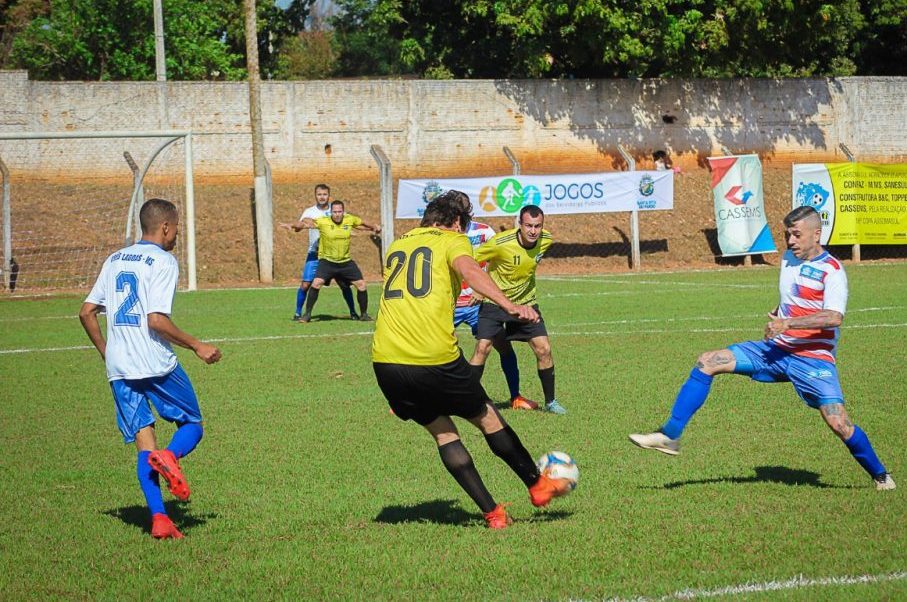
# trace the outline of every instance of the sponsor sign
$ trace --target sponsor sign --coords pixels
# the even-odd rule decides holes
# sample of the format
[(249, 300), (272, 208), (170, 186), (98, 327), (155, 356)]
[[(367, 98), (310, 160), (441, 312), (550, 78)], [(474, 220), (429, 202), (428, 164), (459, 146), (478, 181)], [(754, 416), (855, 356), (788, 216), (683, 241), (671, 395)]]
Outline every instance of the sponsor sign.
[(834, 245), (871, 244), (907, 244), (907, 164), (836, 163), (832, 164), (794, 164), (792, 171), (792, 208), (807, 205), (816, 208), (822, 219), (823, 226), (821, 243)]
[(767, 223), (764, 206), (761, 163), (756, 155), (743, 156), (713, 157), (708, 159), (711, 171), (711, 186), (713, 195), (719, 245), (723, 256), (732, 256), (777, 252)]
[(673, 171), (634, 171), (568, 175), (493, 176), (480, 178), (427, 180), (423, 179), (400, 180), (398, 188), (396, 218), (421, 218), (428, 202), (445, 191), (453, 189), (466, 193), (472, 201), (475, 217), (496, 217), (515, 216), (524, 205), (538, 205), (548, 214), (566, 214), (660, 210), (673, 209)]

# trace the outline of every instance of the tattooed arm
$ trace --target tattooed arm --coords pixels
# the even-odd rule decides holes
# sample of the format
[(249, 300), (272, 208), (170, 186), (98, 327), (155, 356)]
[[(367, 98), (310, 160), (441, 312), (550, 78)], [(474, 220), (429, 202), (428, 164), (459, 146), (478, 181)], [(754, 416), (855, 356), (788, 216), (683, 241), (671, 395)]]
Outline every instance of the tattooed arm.
[(806, 316), (790, 318), (774, 318), (766, 325), (764, 334), (766, 339), (770, 339), (790, 329), (815, 329), (834, 328), (840, 326), (843, 321), (843, 314), (833, 310), (821, 310), (813, 314)]

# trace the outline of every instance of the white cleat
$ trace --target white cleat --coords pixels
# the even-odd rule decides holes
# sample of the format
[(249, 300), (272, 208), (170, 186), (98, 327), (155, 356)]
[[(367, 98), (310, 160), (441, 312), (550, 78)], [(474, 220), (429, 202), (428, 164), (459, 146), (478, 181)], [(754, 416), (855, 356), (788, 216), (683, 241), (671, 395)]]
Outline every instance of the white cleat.
[(669, 455), (678, 455), (680, 452), (680, 443), (679, 439), (671, 439), (659, 431), (646, 434), (630, 434), (629, 438), (632, 443), (642, 448), (656, 450)]
[(896, 489), (896, 484), (891, 475), (887, 473), (884, 473), (874, 478), (875, 483), (877, 491), (892, 490)]

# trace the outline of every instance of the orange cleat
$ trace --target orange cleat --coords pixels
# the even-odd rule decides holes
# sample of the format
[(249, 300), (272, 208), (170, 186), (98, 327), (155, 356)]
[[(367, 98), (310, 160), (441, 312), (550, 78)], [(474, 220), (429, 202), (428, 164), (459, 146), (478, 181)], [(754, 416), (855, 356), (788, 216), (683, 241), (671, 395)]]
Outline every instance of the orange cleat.
[(529, 492), (531, 503), (537, 507), (543, 507), (550, 503), (553, 498), (565, 495), (572, 490), (570, 483), (567, 479), (553, 479), (545, 475), (540, 475), (539, 480), (529, 488)]
[(517, 395), (516, 397), (512, 398), (511, 403), (511, 409), (532, 410), (537, 410), (539, 407), (537, 403), (521, 395)]
[(504, 505), (498, 504), (493, 510), (487, 513), (483, 514), (488, 528), (497, 530), (505, 528), (512, 524), (512, 518), (507, 514)]
[(148, 462), (167, 482), (170, 493), (180, 500), (185, 501), (189, 499), (190, 493), (189, 485), (183, 475), (178, 461), (174, 454), (170, 451), (165, 449), (152, 451), (149, 456)]
[(151, 536), (157, 539), (181, 539), (185, 536), (180, 532), (167, 515), (158, 513), (152, 515), (152, 521)]

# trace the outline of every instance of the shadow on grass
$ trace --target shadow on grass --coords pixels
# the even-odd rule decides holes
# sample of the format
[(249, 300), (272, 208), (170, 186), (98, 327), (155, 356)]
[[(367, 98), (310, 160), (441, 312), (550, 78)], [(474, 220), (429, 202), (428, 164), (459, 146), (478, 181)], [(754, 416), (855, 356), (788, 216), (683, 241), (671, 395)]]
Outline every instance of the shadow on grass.
[[(217, 518), (218, 514), (212, 513), (201, 515), (194, 515), (187, 512), (188, 508), (183, 503), (176, 501), (166, 501), (165, 506), (166, 512), (178, 529), (183, 530), (188, 530), (206, 523), (208, 519)], [(144, 532), (150, 534), (151, 520), (149, 511), (146, 506), (134, 505), (102, 511), (102, 513), (117, 519), (128, 525), (140, 528)]]
[(671, 489), (691, 485), (730, 483), (738, 484), (759, 483), (774, 483), (793, 486), (799, 486), (804, 485), (819, 488), (847, 489), (852, 487), (832, 485), (820, 482), (821, 475), (814, 472), (790, 468), (782, 466), (757, 466), (754, 470), (756, 475), (747, 477), (727, 477), (670, 482), (660, 486), (644, 487), (650, 489)]
[(382, 509), (374, 520), (379, 523), (396, 524), (415, 522), (428, 522), (432, 523), (463, 526), (482, 519), (479, 515), (469, 513), (460, 508), (458, 502), (451, 500), (436, 500), (425, 502), (411, 506), (388, 506)]
[[(353, 322), (349, 315), (338, 315), (320, 314), (316, 314), (318, 315), (313, 315), (310, 323), (325, 322), (338, 321), (336, 320), (344, 321)], [(301, 326), (304, 326), (308, 323), (299, 322), (295, 323)]]

